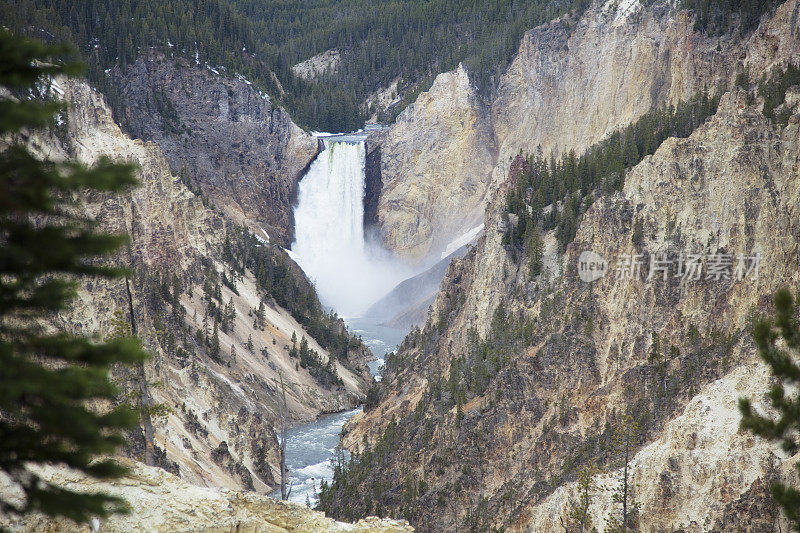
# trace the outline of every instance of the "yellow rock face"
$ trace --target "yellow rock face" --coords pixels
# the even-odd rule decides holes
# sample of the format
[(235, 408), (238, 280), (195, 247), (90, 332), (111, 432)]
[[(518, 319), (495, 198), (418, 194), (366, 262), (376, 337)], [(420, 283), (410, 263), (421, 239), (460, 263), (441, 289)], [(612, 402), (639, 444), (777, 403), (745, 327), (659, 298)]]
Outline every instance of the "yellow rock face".
[(421, 93), (416, 102), (401, 114), (381, 144), (381, 172), (384, 184), (378, 209), (379, 221), (385, 244), (401, 256), (412, 261), (421, 260), (431, 253), (438, 253), (454, 238), (482, 222), (488, 183), (494, 161), (495, 143), (486, 115), (486, 111), (470, 84), (466, 71), (461, 66), (454, 71), (438, 75), (429, 92)]

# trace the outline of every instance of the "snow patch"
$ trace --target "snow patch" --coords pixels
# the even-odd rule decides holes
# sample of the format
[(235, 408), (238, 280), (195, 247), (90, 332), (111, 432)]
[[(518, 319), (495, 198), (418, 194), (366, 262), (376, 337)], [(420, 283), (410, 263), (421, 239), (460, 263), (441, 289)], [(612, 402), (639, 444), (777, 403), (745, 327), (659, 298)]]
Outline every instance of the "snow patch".
[(50, 90), (54, 92), (60, 96), (64, 96), (64, 91), (59, 84), (55, 81), (51, 81), (50, 86)]
[(266, 244), (270, 242), (270, 238), (268, 233), (262, 227), (258, 226), (261, 231), (266, 237), (265, 239), (256, 233), (253, 234), (256, 239), (257, 240), (262, 244)]
[(301, 257), (296, 253), (289, 249), (284, 249), (284, 250), (287, 254), (295, 263), (299, 263), (301, 261)]
[(460, 248), (474, 241), (481, 233), (484, 229), (485, 225), (483, 223), (473, 228), (450, 242), (441, 254), (441, 259), (445, 258)]

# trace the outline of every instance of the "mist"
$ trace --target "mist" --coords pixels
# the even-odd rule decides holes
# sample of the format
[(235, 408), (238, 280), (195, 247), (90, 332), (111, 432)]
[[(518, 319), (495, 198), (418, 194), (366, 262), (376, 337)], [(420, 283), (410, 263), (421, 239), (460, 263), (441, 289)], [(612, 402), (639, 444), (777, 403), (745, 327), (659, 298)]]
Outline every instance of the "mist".
[(316, 158), (299, 184), (298, 203), (295, 209), (295, 239), (291, 249), (298, 263), (314, 284), (324, 306), (331, 308), (343, 317), (357, 317), (401, 281), (414, 274), (414, 270), (387, 251), (374, 239), (366, 238), (364, 229), (365, 153), (364, 136), (352, 135), (343, 137), (331, 137), (323, 139), (324, 149)]

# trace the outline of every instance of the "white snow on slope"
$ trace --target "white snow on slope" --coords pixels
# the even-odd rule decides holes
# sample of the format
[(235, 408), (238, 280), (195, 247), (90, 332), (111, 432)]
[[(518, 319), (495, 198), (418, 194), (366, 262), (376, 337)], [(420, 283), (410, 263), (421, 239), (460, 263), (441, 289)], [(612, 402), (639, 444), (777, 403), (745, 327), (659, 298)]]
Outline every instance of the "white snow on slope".
[(445, 258), (463, 246), (475, 240), (481, 233), (484, 229), (484, 224), (483, 223), (466, 232), (449, 243), (441, 254), (441, 259)]

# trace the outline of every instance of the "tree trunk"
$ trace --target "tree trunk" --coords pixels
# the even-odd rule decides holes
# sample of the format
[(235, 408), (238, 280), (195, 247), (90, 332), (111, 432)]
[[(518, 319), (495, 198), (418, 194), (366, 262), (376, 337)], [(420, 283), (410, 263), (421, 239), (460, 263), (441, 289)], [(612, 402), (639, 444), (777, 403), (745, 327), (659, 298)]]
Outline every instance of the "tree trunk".
[[(143, 437), (144, 441), (144, 463), (149, 466), (156, 466), (155, 455), (154, 430), (149, 412), (149, 407), (154, 403), (150, 394), (143, 361), (136, 364), (136, 379), (139, 390), (139, 411)], [(138, 328), (135, 316), (133, 298), (129, 277), (125, 276), (125, 286), (128, 302), (131, 334), (138, 337)]]
[(279, 446), (280, 450), (280, 471), (281, 479), (280, 483), (281, 489), (281, 500), (288, 500), (291, 490), (291, 486), (287, 489), (287, 480), (288, 474), (285, 457), (286, 433), (286, 427), (287, 409), (284, 382), (283, 384), (282, 374), (279, 374), (280, 378), (281, 396), (278, 400), (281, 429)]

